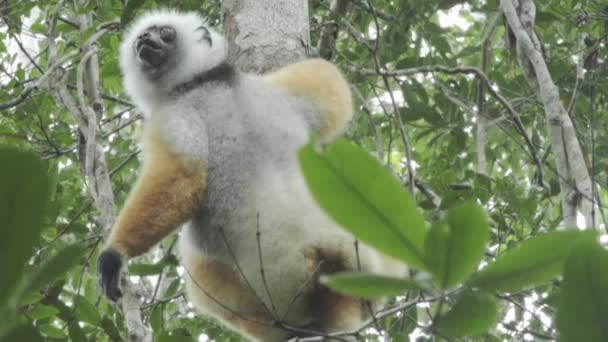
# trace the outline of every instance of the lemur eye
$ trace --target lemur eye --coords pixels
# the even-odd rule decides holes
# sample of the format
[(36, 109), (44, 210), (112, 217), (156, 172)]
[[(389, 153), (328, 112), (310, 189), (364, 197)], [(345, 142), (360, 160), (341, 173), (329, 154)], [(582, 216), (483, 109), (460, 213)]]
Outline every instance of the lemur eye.
[(176, 37), (176, 33), (175, 29), (169, 26), (162, 26), (160, 30), (160, 36), (163, 41), (168, 43), (174, 41)]
[(201, 31), (202, 35), (202, 37), (198, 40), (201, 41), (207, 41), (209, 45), (212, 45), (212, 42), (211, 35), (208, 29), (204, 26), (201, 26), (197, 28), (196, 31)]

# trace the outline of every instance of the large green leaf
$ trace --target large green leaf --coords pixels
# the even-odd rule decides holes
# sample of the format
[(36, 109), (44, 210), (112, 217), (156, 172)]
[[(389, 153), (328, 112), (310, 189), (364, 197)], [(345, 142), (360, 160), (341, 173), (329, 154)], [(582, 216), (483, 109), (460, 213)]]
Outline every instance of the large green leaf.
[(560, 274), (565, 259), (574, 245), (583, 238), (591, 238), (593, 234), (573, 230), (569, 231), (555, 231), (537, 236), (522, 243), (517, 247), (504, 253), (475, 276), (471, 285), (488, 290), (505, 291), (517, 291), (552, 279)]
[(424, 219), (417, 210), (414, 202), (396, 179), (363, 149), (343, 139), (339, 139), (327, 147), (323, 153), (317, 153), (314, 142), (307, 145), (300, 150), (299, 157), (303, 172), (309, 187), (318, 203), (332, 218), (362, 241), (417, 268), (426, 268), (423, 253), (424, 238), (426, 231)]
[(484, 333), (488, 329), (495, 324), (498, 318), (498, 307), (496, 301), (491, 295), (480, 293), (464, 293), (458, 300), (450, 310), (436, 322), (435, 328), (442, 336), (451, 337), (459, 337), (467, 335), (479, 335)]
[(608, 252), (595, 241), (583, 241), (575, 246), (565, 262), (564, 273), (564, 279), (560, 290), (557, 317), (557, 323), (560, 334), (560, 341), (567, 342), (571, 341), (576, 342), (580, 341), (593, 342), (608, 341)]
[(352, 273), (346, 272), (328, 276), (324, 276), (320, 278), (321, 283), (336, 291), (353, 296), (365, 298), (372, 298), (386, 296), (393, 296), (402, 294), (408, 290), (419, 289), (421, 286), (414, 281), (406, 279), (383, 276), (366, 273)]
[(2, 281), (0, 281), (0, 303), (6, 303), (8, 296), (15, 288), (17, 283), (23, 275), (23, 268), (26, 262), (32, 254), (32, 247), (37, 244), (40, 238), (40, 233), (48, 204), (48, 197), (49, 187), (44, 164), (33, 154), (6, 148), (0, 148), (0, 236), (0, 270), (2, 270)]
[(80, 256), (84, 253), (85, 249), (84, 247), (77, 245), (70, 245), (59, 252), (43, 263), (35, 273), (31, 276), (27, 290), (28, 291), (34, 291), (48, 285), (57, 278), (65, 274), (69, 269), (80, 261)]
[(44, 341), (44, 340), (37, 331), (36, 329), (31, 326), (27, 325), (21, 325), (12, 328), (0, 335), (0, 342), (5, 342), (22, 341), (33, 342)]
[(477, 269), (479, 262), (483, 256), (490, 232), (484, 211), (479, 207), (473, 204), (465, 203), (450, 210), (445, 220), (433, 226), (429, 232), (425, 243), (427, 260), (437, 284), (443, 288), (451, 287), (463, 281)]

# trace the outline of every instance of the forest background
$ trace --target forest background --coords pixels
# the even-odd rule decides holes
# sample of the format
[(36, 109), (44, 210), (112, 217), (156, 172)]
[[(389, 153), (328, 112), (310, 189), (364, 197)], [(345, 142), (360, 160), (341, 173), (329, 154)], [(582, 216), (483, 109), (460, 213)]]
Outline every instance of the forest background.
[[(165, 341), (236, 341), (240, 338), (211, 320), (198, 316), (184, 298), (183, 273), (175, 255), (176, 234), (129, 264), (130, 289), (121, 305), (112, 305), (100, 296), (94, 265), (104, 240), (136, 177), (140, 161), (139, 136), (142, 116), (122, 91), (117, 55), (121, 32), (136, 15), (148, 8), (170, 7), (201, 12), (213, 26), (223, 27), (231, 44), (234, 60), (243, 70), (263, 73), (307, 56), (317, 56), (333, 61), (347, 76), (354, 95), (356, 114), (346, 139), (335, 145), (345, 163), (365, 167), (328, 176), (349, 186), (326, 193), (315, 182), (326, 163), (336, 162), (330, 154), (319, 154), (309, 149), (302, 151), (303, 169), (319, 203), (361, 240), (388, 251), (391, 227), (375, 226), (377, 240), (362, 233), (358, 224), (379, 215), (398, 225), (397, 237), (414, 243), (404, 247), (403, 261), (413, 266), (411, 279), (385, 279), (361, 275), (326, 280), (334, 289), (367, 297), (389, 294), (394, 298), (387, 309), (376, 314), (360, 330), (338, 333), (336, 340), (352, 335), (364, 340), (461, 341), (608, 341), (608, 260), (606, 226), (608, 170), (608, 70), (607, 66), (608, 8), (604, 0), (475, 0), (358, 0), (122, 1), (114, 0), (32, 1), (0, 0), (0, 145), (0, 176), (0, 340), (118, 341), (126, 339)], [(355, 200), (359, 208), (351, 218), (339, 217), (326, 202), (329, 197)], [(381, 183), (384, 199), (358, 196)], [(410, 215), (410, 220), (395, 219), (394, 203)], [(384, 179), (384, 183), (357, 182), (352, 179)], [(319, 334), (307, 340), (322, 340)]]

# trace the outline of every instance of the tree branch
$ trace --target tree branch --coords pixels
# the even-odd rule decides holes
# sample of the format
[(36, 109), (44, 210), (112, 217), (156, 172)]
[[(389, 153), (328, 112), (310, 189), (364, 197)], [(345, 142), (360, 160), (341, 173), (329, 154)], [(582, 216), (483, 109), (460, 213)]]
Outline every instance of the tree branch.
[[(535, 44), (535, 40), (529, 34), (517, 13), (511, 0), (500, 0), (501, 8), (511, 29), (516, 36), (518, 47), (521, 51), (520, 58), (526, 58), (525, 63), (530, 63), (534, 71), (536, 84), (529, 84), (533, 88), (539, 88), (538, 95), (544, 107), (553, 152), (555, 156), (560, 183), (564, 220), (560, 226), (570, 228), (576, 228), (576, 210), (579, 206), (587, 225), (592, 224), (593, 197), (591, 180), (583, 156), (571, 119), (561, 102), (558, 88), (553, 81), (543, 56)], [(535, 8), (533, 2), (528, 0), (522, 0), (522, 16), (528, 25), (534, 20)], [(572, 196), (572, 191), (582, 195), (583, 196)], [(534, 81), (527, 78), (530, 83)]]
[(383, 69), (375, 70), (350, 66), (348, 68), (351, 72), (369, 76), (376, 76), (380, 75), (393, 76), (405, 76), (423, 73), (433, 73), (437, 72), (454, 75), (455, 74), (472, 74), (483, 82), (489, 93), (506, 109), (514, 124), (518, 132), (523, 136), (532, 158), (535, 164), (539, 176), (538, 179), (539, 185), (542, 185), (542, 165), (538, 157), (536, 149), (523, 124), (517, 112), (513, 107), (510, 102), (494, 89), (492, 84), (486, 75), (480, 70), (474, 67), (466, 66), (450, 68), (445, 66), (426, 66), (395, 70), (389, 70)]

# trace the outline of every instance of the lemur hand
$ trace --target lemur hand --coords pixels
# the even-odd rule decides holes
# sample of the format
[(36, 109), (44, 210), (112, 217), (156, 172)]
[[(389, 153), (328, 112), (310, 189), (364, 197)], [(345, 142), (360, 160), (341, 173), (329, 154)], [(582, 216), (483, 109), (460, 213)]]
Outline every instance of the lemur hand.
[(123, 263), (121, 255), (115, 250), (111, 248), (106, 248), (100, 255), (98, 259), (97, 270), (99, 283), (103, 294), (106, 297), (110, 300), (115, 302), (121, 298), (123, 294), (121, 290), (120, 281), (121, 276), (120, 276)]

